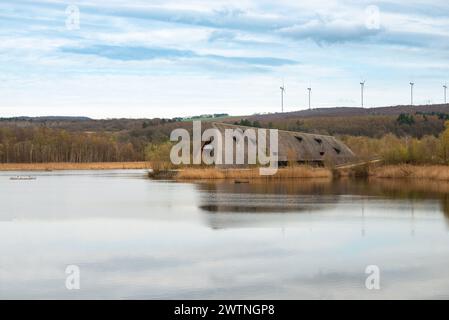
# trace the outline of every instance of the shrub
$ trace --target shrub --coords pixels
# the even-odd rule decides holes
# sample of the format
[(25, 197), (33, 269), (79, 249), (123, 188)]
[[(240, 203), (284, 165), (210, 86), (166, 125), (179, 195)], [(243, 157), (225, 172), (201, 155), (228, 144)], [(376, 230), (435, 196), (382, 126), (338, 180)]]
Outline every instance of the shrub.
[(145, 150), (145, 156), (146, 160), (151, 162), (151, 167), (155, 172), (163, 170), (167, 170), (173, 167), (170, 160), (170, 153), (172, 145), (173, 144), (169, 141), (158, 144), (148, 144)]

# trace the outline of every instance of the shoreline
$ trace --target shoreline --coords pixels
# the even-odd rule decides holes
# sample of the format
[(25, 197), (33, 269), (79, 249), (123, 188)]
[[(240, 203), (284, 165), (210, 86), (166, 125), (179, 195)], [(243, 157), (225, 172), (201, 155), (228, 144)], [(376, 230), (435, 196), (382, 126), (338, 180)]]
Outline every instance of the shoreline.
[(0, 171), (50, 171), (73, 170), (106, 170), (129, 169), (150, 169), (151, 165), (149, 162), (145, 162), (106, 162), (84, 163), (67, 163), (63, 162), (49, 163), (0, 163)]
[(264, 176), (260, 175), (259, 168), (241, 169), (228, 169), (206, 168), (201, 169), (191, 168), (186, 168), (188, 169), (178, 171), (173, 178), (178, 181), (199, 180), (234, 180), (242, 182), (246, 182), (248, 180), (275, 180), (298, 179), (332, 179), (332, 171), (325, 168), (319, 168), (307, 166), (294, 166), (296, 167), (279, 168), (276, 174)]
[(337, 168), (320, 168), (308, 166), (299, 166), (279, 168), (277, 173), (272, 176), (260, 176), (257, 168), (247, 169), (230, 169), (208, 168), (187, 168), (176, 170), (163, 170), (159, 172), (149, 173), (150, 178), (161, 179), (166, 179), (178, 181), (209, 180), (233, 180), (240, 182), (263, 180), (314, 179), (324, 179), (335, 180), (347, 178), (358, 178), (390, 180), (412, 180), (449, 181), (449, 166), (441, 165), (418, 165), (400, 164), (398, 165), (379, 165), (339, 169)]
[[(449, 181), (449, 166), (443, 165), (421, 165), (400, 164), (396, 165), (375, 165), (363, 168), (346, 168), (342, 169), (320, 168), (308, 166), (299, 166), (280, 168), (275, 176), (260, 176), (258, 168), (246, 169), (191, 168), (182, 168), (178, 170), (163, 170), (155, 174), (149, 174), (150, 177), (158, 179), (168, 179), (178, 181), (201, 180), (274, 180), (301, 179), (336, 179), (350, 177), (360, 177), (391, 180), (405, 179), (412, 180), (426, 180)], [(151, 169), (151, 162), (139, 161), (141, 162), (106, 162), (84, 163), (67, 163), (63, 162), (49, 163), (0, 163), (0, 172), (5, 171), (52, 171), (75, 170), (102, 170)]]
[(381, 165), (383, 166), (369, 168), (368, 173), (368, 177), (372, 178), (385, 179), (397, 179), (422, 180), (449, 181), (449, 165), (420, 165), (400, 164), (398, 165)]

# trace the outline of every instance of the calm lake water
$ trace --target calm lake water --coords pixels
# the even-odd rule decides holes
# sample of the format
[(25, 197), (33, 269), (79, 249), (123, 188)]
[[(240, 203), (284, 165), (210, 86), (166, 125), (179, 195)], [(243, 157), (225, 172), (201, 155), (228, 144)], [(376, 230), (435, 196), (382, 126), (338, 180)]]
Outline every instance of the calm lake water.
[[(148, 180), (144, 171), (124, 171), (93, 171), (28, 173), (38, 178), (33, 181), (14, 181), (9, 178), (18, 174), (14, 172), (0, 172), (0, 298), (62, 298), (152, 299), (157, 298), (284, 299), (449, 298), (449, 183), (385, 181), (369, 182), (361, 181), (300, 181), (277, 183), (234, 184), (230, 182), (210, 183), (179, 183)], [(80, 266), (81, 290), (67, 290), (65, 269), (69, 265)], [(368, 290), (365, 286), (367, 265), (377, 265), (380, 271), (380, 290)]]

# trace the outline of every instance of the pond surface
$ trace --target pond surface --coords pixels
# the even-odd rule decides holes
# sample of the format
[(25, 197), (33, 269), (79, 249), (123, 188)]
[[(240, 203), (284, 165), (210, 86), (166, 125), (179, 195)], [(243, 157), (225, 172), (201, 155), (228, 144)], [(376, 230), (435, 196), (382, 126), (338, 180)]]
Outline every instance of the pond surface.
[[(179, 183), (149, 180), (143, 170), (113, 171), (73, 171), (38, 173), (1, 172), (0, 178), (0, 298), (115, 299), (338, 299), (449, 298), (449, 184), (418, 181), (326, 181), (296, 180), (287, 182), (238, 184), (232, 182), (204, 183)], [(66, 289), (66, 268), (71, 264), (80, 269), (80, 290)], [(368, 290), (365, 284), (367, 278), (366, 267), (378, 266), (380, 290)], [(37, 180), (17, 181), (9, 178), (20, 174), (36, 176)]]

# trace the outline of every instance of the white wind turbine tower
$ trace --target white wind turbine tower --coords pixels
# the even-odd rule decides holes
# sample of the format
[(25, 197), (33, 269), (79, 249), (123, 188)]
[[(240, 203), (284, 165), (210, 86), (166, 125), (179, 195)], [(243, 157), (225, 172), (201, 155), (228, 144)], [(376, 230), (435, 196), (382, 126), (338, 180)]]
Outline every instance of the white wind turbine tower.
[(307, 89), (308, 91), (308, 105), (310, 111), (311, 109), (311, 91), (312, 89), (310, 85)]
[(284, 111), (284, 94), (286, 90), (285, 89), (284, 80), (281, 87), (280, 86), (281, 94), (281, 110), (283, 114)]
[(360, 82), (361, 88), (361, 107), (364, 108), (364, 92), (365, 82), (367, 81), (363, 80), (364, 81)]
[(447, 98), (446, 100), (447, 94), (447, 87), (448, 89), (447, 84), (445, 84), (444, 86), (443, 84), (444, 92), (444, 101), (445, 105), (447, 102)]
[(413, 106), (413, 91), (415, 83), (414, 82), (410, 82), (411, 92), (411, 106)]

